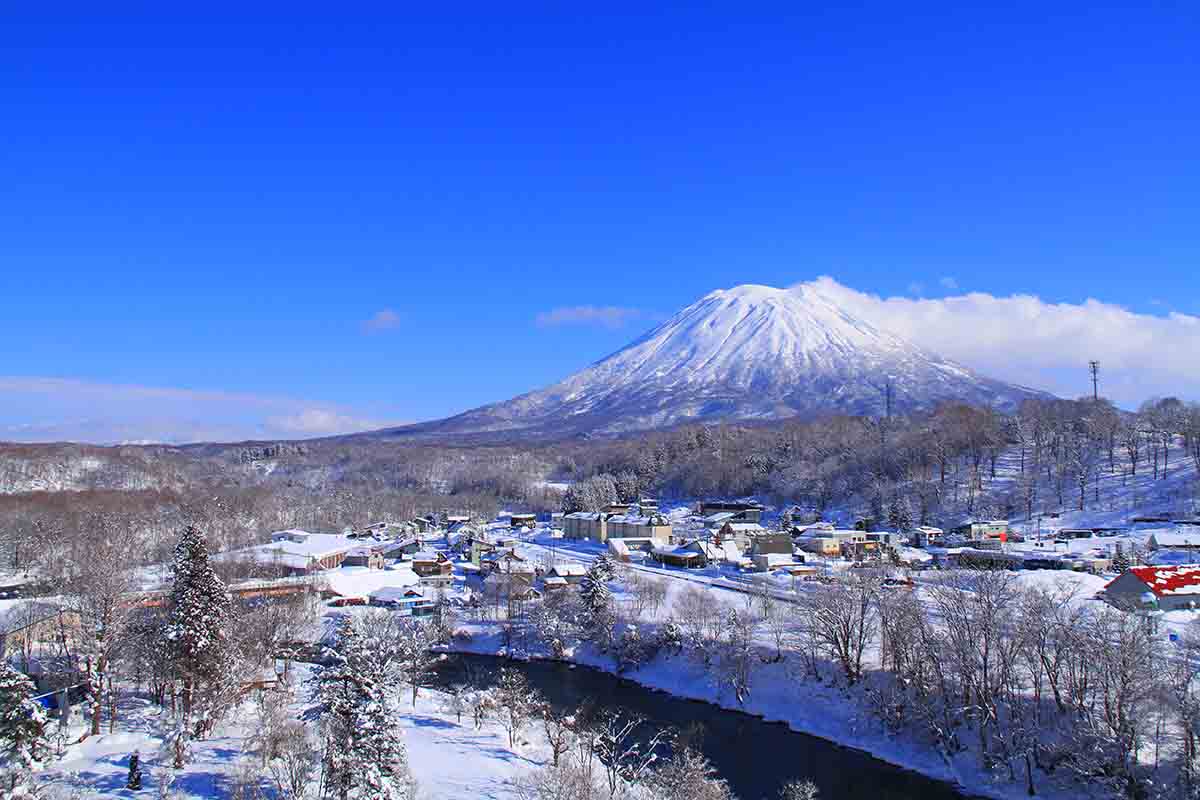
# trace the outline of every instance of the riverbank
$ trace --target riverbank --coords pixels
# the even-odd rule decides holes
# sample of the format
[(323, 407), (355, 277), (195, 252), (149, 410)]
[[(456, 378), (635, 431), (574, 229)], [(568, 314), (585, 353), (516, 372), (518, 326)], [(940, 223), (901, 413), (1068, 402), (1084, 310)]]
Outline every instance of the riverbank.
[[(1024, 782), (999, 781), (979, 766), (978, 755), (969, 749), (949, 759), (913, 740), (890, 734), (877, 719), (865, 713), (862, 698), (851, 696), (855, 690), (794, 677), (786, 663), (758, 665), (748, 698), (742, 703), (712, 682), (711, 671), (683, 656), (659, 656), (646, 665), (620, 673), (611, 658), (585, 645), (567, 654), (565, 660), (552, 659), (548, 653), (534, 649), (521, 656), (521, 660), (559, 661), (600, 671), (649, 689), (687, 700), (703, 702), (727, 711), (746, 714), (769, 723), (781, 723), (796, 732), (812, 736), (949, 785), (961, 794), (998, 800), (1028, 798)], [(504, 657), (506, 648), (496, 623), (477, 623), (464, 626), (472, 635), (469, 641), (457, 640), (447, 652)], [(1058, 800), (1075, 800), (1089, 795), (1079, 784), (1063, 786), (1046, 783), (1037, 787), (1038, 796)]]

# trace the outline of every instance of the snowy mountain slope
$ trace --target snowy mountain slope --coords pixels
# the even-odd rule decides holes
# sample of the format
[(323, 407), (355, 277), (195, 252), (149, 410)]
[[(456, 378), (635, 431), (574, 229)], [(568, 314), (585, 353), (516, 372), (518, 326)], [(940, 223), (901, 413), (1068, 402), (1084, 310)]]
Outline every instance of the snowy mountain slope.
[(748, 285), (712, 292), (618, 352), (552, 386), (435, 423), (413, 427), (428, 431), (455, 432), (558, 428), (567, 431), (618, 432), (653, 428), (710, 418), (769, 419), (834, 412), (881, 413), (888, 379), (893, 387), (894, 411), (905, 412), (955, 400), (1007, 408), (1039, 392), (982, 377), (966, 368), (928, 352), (851, 315), (811, 285), (790, 289)]

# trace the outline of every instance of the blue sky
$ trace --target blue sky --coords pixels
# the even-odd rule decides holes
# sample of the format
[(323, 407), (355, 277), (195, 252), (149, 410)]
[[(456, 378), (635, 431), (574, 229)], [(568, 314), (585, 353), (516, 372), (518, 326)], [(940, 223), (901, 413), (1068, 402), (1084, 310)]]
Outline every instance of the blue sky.
[(661, 317), (716, 288), (749, 282), (783, 286), (824, 276), (880, 298), (1031, 295), (1049, 307), (1094, 299), (1126, 309), (1152, 328), (1168, 313), (1200, 313), (1198, 264), (1200, 10), (1181, 2), (1112, 6), (1012, 3), (991, 10), (954, 5), (866, 4), (840, 10), (747, 4), (703, 11), (685, 6), (499, 9), (494, 3), (420, 11), (343, 7), (316, 17), (281, 10), (254, 18), (238, 7), (179, 17), (62, 14), (39, 20), (4, 12), (0, 69), (5, 122), (0, 127), (0, 349), (0, 436), (98, 438), (169, 436), (158, 430), (202, 425), (213, 435), (310, 433), (441, 416), (552, 382), (615, 349)]

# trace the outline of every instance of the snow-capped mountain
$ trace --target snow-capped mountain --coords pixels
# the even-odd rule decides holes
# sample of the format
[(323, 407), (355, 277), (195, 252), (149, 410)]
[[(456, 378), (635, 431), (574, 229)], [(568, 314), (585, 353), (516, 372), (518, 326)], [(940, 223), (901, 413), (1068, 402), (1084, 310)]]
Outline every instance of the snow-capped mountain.
[(789, 289), (745, 285), (710, 293), (621, 350), (555, 385), (418, 428), (443, 432), (494, 431), (528, 429), (611, 433), (656, 428), (702, 419), (768, 419), (829, 413), (878, 414), (883, 412), (886, 384), (892, 384), (893, 408), (898, 413), (931, 407), (949, 400), (1008, 408), (1039, 392), (984, 377), (850, 315), (811, 284)]

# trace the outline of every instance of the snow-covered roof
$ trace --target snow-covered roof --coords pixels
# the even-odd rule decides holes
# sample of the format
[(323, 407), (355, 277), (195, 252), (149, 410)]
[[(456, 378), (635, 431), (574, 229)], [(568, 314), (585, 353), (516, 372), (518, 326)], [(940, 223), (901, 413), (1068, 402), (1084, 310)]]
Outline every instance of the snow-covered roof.
[(333, 593), (343, 597), (369, 597), (371, 593), (386, 587), (402, 588), (418, 585), (420, 581), (419, 575), (407, 568), (384, 570), (375, 570), (364, 567), (344, 567), (323, 574), (328, 590)]
[(423, 550), (417, 552), (412, 555), (412, 561), (432, 562), (436, 562), (441, 554), (430, 550)]
[(558, 576), (548, 576), (543, 579), (543, 584), (550, 587), (557, 586), (564, 586), (568, 585), (567, 579)]
[(593, 521), (600, 519), (603, 515), (598, 512), (584, 512), (580, 511), (565, 515), (564, 519), (569, 519)]
[(1200, 529), (1190, 526), (1172, 530), (1167, 529), (1155, 531), (1152, 535), (1155, 544), (1160, 547), (1200, 547)]
[(420, 590), (409, 587), (388, 586), (369, 593), (369, 599), (376, 602), (392, 603), (407, 602), (417, 602), (425, 599)]
[(1156, 567), (1145, 566), (1131, 568), (1131, 572), (1149, 588), (1156, 596), (1163, 597), (1167, 596), (1200, 595), (1200, 565), (1195, 566), (1178, 566)]
[(705, 517), (704, 516), (704, 521), (712, 523), (724, 522), (738, 515), (734, 512), (718, 512)]
[(727, 523), (727, 527), (736, 532), (743, 532), (750, 533), (763, 531), (767, 530), (763, 526), (757, 523), (739, 523), (732, 522)]
[(318, 559), (348, 551), (360, 545), (358, 541), (348, 536), (337, 534), (312, 533), (301, 530), (292, 529), (273, 533), (270, 543), (257, 546), (253, 549), (269, 553), (276, 552), (288, 555)]
[(587, 571), (586, 567), (581, 563), (577, 562), (564, 562), (553, 565), (550, 571), (556, 575), (565, 577), (570, 576), (583, 576)]

